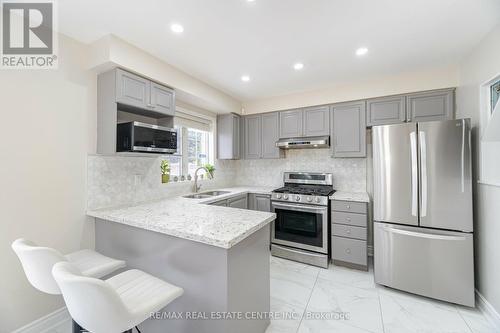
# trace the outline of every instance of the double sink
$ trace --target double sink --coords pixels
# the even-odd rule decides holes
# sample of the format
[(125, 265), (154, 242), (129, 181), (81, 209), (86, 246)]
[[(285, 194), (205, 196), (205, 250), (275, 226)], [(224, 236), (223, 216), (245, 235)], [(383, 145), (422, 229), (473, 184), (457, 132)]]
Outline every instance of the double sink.
[(213, 197), (225, 194), (230, 193), (230, 191), (206, 191), (208, 192), (197, 193), (184, 196), (183, 195), (184, 198), (195, 199), (204, 199)]

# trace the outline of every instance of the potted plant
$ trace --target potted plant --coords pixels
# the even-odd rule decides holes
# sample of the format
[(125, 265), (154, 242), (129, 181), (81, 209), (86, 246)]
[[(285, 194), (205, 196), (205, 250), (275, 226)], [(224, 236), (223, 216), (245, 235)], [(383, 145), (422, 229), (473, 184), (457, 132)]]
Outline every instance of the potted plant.
[(162, 183), (169, 183), (170, 165), (168, 160), (162, 160), (161, 163), (161, 167), (160, 165), (162, 176)]
[(215, 169), (214, 165), (208, 164), (208, 163), (204, 165), (204, 166), (208, 172), (209, 174), (209, 178), (213, 178), (214, 176)]

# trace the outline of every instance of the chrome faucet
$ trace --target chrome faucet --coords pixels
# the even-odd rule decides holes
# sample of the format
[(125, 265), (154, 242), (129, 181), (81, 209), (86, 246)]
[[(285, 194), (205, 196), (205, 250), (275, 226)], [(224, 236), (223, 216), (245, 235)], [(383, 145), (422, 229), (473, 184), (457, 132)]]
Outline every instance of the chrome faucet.
[(194, 193), (197, 193), (200, 189), (202, 184), (198, 185), (198, 171), (202, 169), (205, 170), (209, 179), (212, 179), (212, 176), (206, 167), (200, 166), (202, 167), (198, 167), (194, 173), (194, 184), (193, 189)]

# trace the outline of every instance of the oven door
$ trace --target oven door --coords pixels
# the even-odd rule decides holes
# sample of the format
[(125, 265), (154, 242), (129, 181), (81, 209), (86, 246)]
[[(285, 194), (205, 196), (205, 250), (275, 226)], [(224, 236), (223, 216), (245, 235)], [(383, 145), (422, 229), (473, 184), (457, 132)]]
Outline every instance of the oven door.
[(284, 245), (293, 247), (328, 254), (328, 206), (322, 206), (293, 204), (278, 202), (272, 202), (272, 209), (277, 215), (272, 232), (272, 243)]

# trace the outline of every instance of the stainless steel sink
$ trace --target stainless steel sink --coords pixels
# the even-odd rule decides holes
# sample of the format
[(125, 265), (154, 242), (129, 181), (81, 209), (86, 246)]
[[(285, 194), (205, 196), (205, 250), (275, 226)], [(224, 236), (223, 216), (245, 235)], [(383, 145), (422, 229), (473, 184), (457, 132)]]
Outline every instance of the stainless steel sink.
[(208, 192), (197, 193), (183, 196), (184, 198), (197, 199), (203, 199), (221, 195), (226, 194), (231, 192), (229, 191), (206, 191)]
[(203, 199), (212, 197), (212, 195), (200, 194), (189, 194), (191, 195), (187, 195), (183, 196), (184, 198), (197, 199)]
[(199, 194), (202, 195), (217, 196), (230, 193), (230, 191), (206, 191), (208, 192), (203, 192)]

